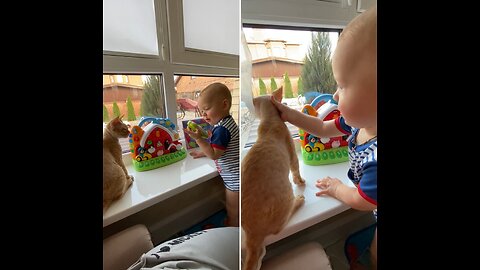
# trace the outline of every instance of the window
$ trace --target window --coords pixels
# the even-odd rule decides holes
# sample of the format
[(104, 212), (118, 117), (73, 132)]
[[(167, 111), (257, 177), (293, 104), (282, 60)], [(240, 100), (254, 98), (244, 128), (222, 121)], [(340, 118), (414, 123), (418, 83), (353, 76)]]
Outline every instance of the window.
[[(213, 49), (209, 51), (185, 48), (183, 41), (186, 34), (188, 39), (190, 35), (182, 30), (178, 31), (184, 24), (175, 24), (177, 19), (187, 17), (191, 24), (204, 17), (184, 14), (184, 6), (191, 11), (193, 6), (198, 14), (218, 13), (225, 9), (225, 5), (202, 5), (196, 7), (196, 1), (158, 0), (121, 1), (104, 0), (104, 44), (103, 59), (104, 91), (103, 89), (104, 122), (115, 114), (124, 114), (124, 119), (131, 125), (137, 124), (142, 114), (153, 115), (159, 117), (165, 117), (177, 123), (177, 130), (181, 128), (180, 121), (198, 116), (195, 112), (186, 110), (184, 116), (179, 109), (177, 99), (186, 94), (178, 84), (185, 77), (196, 77), (195, 81), (207, 80), (217, 80), (226, 81), (230, 84), (234, 100), (232, 107), (232, 113), (238, 124), (239, 82), (238, 55)], [(223, 25), (239, 24), (239, 16), (228, 18), (219, 25), (220, 30)], [(231, 12), (239, 13), (239, 2), (230, 3)], [(192, 90), (191, 100), (196, 101), (201, 85)], [(173, 57), (181, 46), (184, 51), (179, 58)], [(129, 152), (128, 143), (122, 143), (123, 152)], [(129, 114), (129, 109), (134, 112), (134, 120), (128, 120)], [(238, 45), (238, 38), (229, 39), (229, 43)], [(225, 37), (217, 34), (214, 39), (221, 40)], [(182, 40), (182, 46), (177, 45)], [(183, 131), (178, 133), (183, 137)], [(146, 107), (153, 108), (146, 111)]]
[[(245, 46), (251, 60), (251, 70), (246, 75), (250, 80), (252, 97), (268, 94), (282, 85), (284, 96), (281, 102), (299, 111), (305, 104), (310, 103), (315, 97), (322, 93), (335, 93), (336, 85), (331, 68), (331, 57), (335, 47), (340, 30), (336, 29), (321, 29), (244, 24), (243, 31), (245, 38)], [(242, 136), (244, 147), (250, 147), (256, 140), (256, 128), (258, 120), (254, 120), (246, 103), (242, 105), (242, 125), (241, 130), (249, 135)], [(290, 123), (286, 123), (294, 138), (298, 135), (298, 129)], [(321, 70), (324, 72), (311, 72), (314, 70)], [(242, 65), (242, 83), (244, 74)], [(242, 101), (244, 100), (242, 91)]]
[(196, 76), (188, 76), (177, 75), (176, 78), (175, 84), (177, 103), (177, 127), (179, 127), (179, 134), (181, 139), (185, 138), (182, 128), (182, 122), (196, 118), (202, 117), (199, 109), (197, 106), (198, 98), (201, 90), (210, 84), (217, 82), (225, 84), (230, 89), (232, 96), (232, 104), (230, 112), (237, 124), (239, 124), (239, 101), (240, 99), (239, 78), (231, 77), (218, 77)]
[(239, 11), (240, 5), (240, 0), (204, 0), (200, 1), (196, 0), (168, 0), (168, 10), (169, 14), (168, 19), (171, 33), (175, 33), (175, 37), (170, 40), (171, 61), (174, 63), (204, 65), (223, 67), (238, 72), (239, 31), (240, 15)]
[[(149, 116), (165, 118), (166, 116), (165, 102), (162, 75), (120, 75), (116, 74), (117, 80), (124, 78), (130, 77), (130, 82), (125, 82), (119, 81), (114, 84), (103, 84), (103, 99), (104, 113), (103, 118), (104, 124), (117, 116), (123, 116), (122, 121), (130, 126), (138, 125), (141, 116)], [(128, 137), (119, 139), (122, 148), (122, 152), (126, 153), (129, 152), (129, 146)]]

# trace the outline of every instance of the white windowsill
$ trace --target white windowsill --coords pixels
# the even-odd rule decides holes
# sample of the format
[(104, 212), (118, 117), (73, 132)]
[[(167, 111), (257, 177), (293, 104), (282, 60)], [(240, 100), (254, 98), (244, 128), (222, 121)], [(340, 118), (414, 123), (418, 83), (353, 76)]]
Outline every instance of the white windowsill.
[(103, 227), (107, 226), (117, 221), (136, 213), (201, 183), (213, 178), (218, 175), (214, 161), (205, 157), (203, 158), (194, 159), (188, 154), (192, 150), (188, 150), (187, 156), (185, 159), (169, 165), (148, 171), (138, 172), (134, 169), (129, 153), (123, 156), (125, 164), (129, 173), (134, 176), (134, 182), (121, 199), (113, 203), (103, 216)]
[[(347, 175), (349, 163), (345, 162), (335, 164), (315, 166), (307, 165), (303, 163), (298, 141), (294, 141), (298, 155), (301, 175), (306, 181), (306, 185), (302, 187), (298, 187), (293, 183), (291, 173), (290, 174), (290, 179), (295, 194), (303, 194), (305, 197), (305, 204), (295, 213), (282, 231), (275, 235), (271, 235), (266, 238), (265, 244), (269, 245), (293, 234), (341, 213), (351, 208), (338, 200), (328, 196), (317, 197), (315, 193), (321, 190), (315, 186), (316, 180), (320, 179), (327, 176), (338, 178), (344, 183), (349, 186), (354, 187), (353, 183), (349, 179)], [(243, 151), (241, 156), (244, 157), (249, 149)]]

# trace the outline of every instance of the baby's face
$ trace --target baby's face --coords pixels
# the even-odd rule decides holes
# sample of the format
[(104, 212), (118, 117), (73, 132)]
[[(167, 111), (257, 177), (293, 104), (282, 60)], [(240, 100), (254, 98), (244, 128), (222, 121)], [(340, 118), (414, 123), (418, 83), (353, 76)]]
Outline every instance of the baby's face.
[(332, 60), (333, 73), (338, 85), (334, 98), (338, 103), (338, 108), (349, 125), (357, 128), (361, 128), (376, 125), (377, 100), (376, 95), (377, 89), (376, 66), (376, 55), (374, 57), (365, 52), (363, 46), (356, 46), (358, 40), (344, 39), (339, 41)]
[[(198, 101), (198, 106), (200, 110), (202, 116), (205, 121), (211, 125), (215, 125), (216, 124), (222, 119), (226, 116), (226, 114), (224, 108), (223, 102), (224, 101), (219, 98), (214, 97), (210, 99), (208, 97), (201, 96)], [(228, 115), (228, 110), (227, 113)]]

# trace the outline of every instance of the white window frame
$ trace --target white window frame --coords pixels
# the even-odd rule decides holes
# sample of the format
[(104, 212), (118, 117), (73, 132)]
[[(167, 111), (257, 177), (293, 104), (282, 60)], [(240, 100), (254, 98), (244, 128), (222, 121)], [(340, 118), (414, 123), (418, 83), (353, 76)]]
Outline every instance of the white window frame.
[(358, 15), (357, 8), (357, 0), (322, 1), (314, 0), (242, 0), (241, 13), (242, 23), (288, 26), (322, 28), (344, 28), (352, 18)]
[[(208, 51), (185, 49), (186, 53), (178, 55), (180, 58), (170, 56), (178, 54), (175, 48), (172, 53), (172, 47), (179, 47), (177, 43), (181, 40), (183, 45), (183, 9), (179, 0), (154, 0), (155, 14), (157, 33), (159, 55), (139, 54), (134, 53), (118, 52), (103, 50), (103, 73), (107, 74), (162, 75), (163, 87), (165, 94), (166, 116), (175, 123), (177, 122), (176, 111), (177, 107), (175, 90), (174, 85), (174, 74), (181, 75), (227, 77), (239, 77), (239, 56)], [(181, 22), (182, 28), (178, 28), (175, 24), (179, 18)]]

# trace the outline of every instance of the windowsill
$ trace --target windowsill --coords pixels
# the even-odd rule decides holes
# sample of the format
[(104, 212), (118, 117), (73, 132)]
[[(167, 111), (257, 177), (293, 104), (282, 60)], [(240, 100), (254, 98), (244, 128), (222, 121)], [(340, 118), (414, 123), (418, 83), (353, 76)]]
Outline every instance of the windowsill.
[[(286, 225), (284, 229), (277, 234), (268, 236), (265, 241), (265, 245), (269, 245), (293, 234), (341, 213), (351, 208), (338, 200), (328, 196), (317, 197), (315, 193), (321, 190), (315, 186), (316, 180), (320, 179), (327, 176), (338, 178), (344, 183), (349, 186), (354, 187), (353, 183), (349, 179), (347, 175), (349, 166), (348, 162), (344, 162), (335, 164), (314, 166), (306, 165), (303, 163), (298, 141), (295, 139), (295, 144), (299, 161), (300, 174), (306, 180), (306, 186), (298, 187), (293, 183), (291, 173), (290, 178), (295, 195), (302, 194), (305, 196), (305, 203), (292, 217)], [(244, 157), (248, 150), (244, 150), (241, 156)]]
[(213, 178), (218, 175), (214, 161), (207, 158), (202, 158), (194, 159), (189, 155), (189, 149), (185, 159), (169, 165), (148, 171), (139, 172), (134, 169), (129, 153), (123, 156), (124, 161), (129, 174), (134, 175), (134, 181), (132, 185), (122, 197), (122, 198), (112, 204), (103, 216), (103, 227), (107, 226), (117, 221), (136, 213), (201, 183)]

